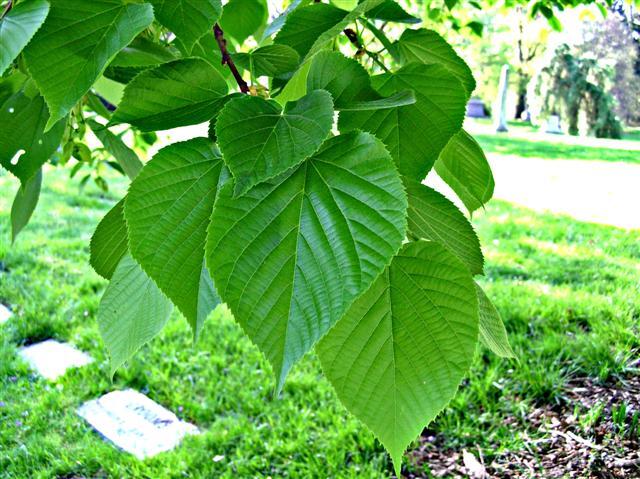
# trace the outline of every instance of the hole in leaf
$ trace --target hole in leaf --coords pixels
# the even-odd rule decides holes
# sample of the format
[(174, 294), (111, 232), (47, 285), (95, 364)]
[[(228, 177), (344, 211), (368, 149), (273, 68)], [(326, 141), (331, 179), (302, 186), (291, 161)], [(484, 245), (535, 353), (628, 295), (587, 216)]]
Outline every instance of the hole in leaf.
[(15, 109), (12, 107), (11, 106), (8, 110), (10, 114), (14, 113)]
[(16, 164), (17, 166), (18, 162), (22, 155), (26, 153), (27, 152), (23, 149), (21, 149), (17, 151), (10, 161), (11, 164), (15, 166)]

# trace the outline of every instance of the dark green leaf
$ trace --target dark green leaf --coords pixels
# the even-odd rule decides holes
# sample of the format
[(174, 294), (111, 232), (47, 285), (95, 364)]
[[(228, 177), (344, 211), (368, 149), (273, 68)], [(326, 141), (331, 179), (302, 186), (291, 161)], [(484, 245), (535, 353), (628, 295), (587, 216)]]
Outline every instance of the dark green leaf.
[(90, 246), (90, 264), (97, 273), (106, 279), (110, 279), (120, 261), (128, 253), (128, 245), (127, 228), (124, 216), (124, 199), (122, 199), (105, 215), (98, 225), (91, 239)]
[(419, 62), (427, 64), (438, 64), (443, 66), (452, 72), (462, 83), (467, 91), (467, 95), (470, 96), (476, 86), (475, 80), (471, 71), (467, 64), (439, 34), (431, 30), (423, 29), (417, 30), (405, 30), (400, 39), (395, 45), (397, 51), (404, 63), (415, 62)]
[(252, 341), (262, 350), (272, 365), (280, 388), (290, 369), (343, 314), (351, 302), (367, 288), (399, 248), (405, 235), (406, 197), (393, 162), (381, 142), (370, 134), (359, 132), (330, 138), (317, 154), (274, 180), (258, 185), (243, 196), (234, 199), (231, 183), (221, 190), (211, 219), (206, 249), (207, 262), (221, 296)]
[(2, 125), (2, 132), (0, 136), (0, 164), (20, 179), (23, 185), (36, 173), (58, 148), (65, 128), (65, 120), (60, 121), (45, 134), (44, 130), (49, 116), (45, 102), (40, 95), (30, 97), (22, 90), (10, 97), (0, 108), (0, 125)]
[(481, 148), (474, 138), (465, 131), (462, 130), (452, 138), (444, 149), (435, 165), (435, 169), (438, 174), (455, 192), (462, 201), (470, 213), (481, 207), (491, 199), (495, 185), (492, 172), (485, 155)]
[(420, 18), (413, 16), (408, 13), (394, 0), (385, 0), (383, 3), (368, 11), (366, 15), (369, 18), (385, 21), (414, 24), (421, 22)]
[(0, 75), (2, 75), (29, 42), (44, 22), (49, 12), (49, 3), (44, 0), (24, 0), (13, 7), (0, 21)]
[(143, 164), (133, 150), (130, 149), (119, 137), (114, 134), (105, 126), (99, 124), (93, 120), (88, 120), (87, 123), (108, 152), (114, 157), (121, 167), (124, 172), (130, 179), (134, 179), (142, 168)]
[(154, 7), (154, 12), (157, 20), (174, 33), (189, 48), (212, 27), (219, 18), (222, 11), (221, 0), (149, 0)]
[(142, 73), (126, 86), (123, 98), (110, 123), (129, 123), (144, 131), (161, 130), (200, 123), (210, 119), (219, 111), (221, 98), (227, 94), (228, 88), (226, 81), (214, 67), (206, 61), (199, 58), (189, 58), (166, 63)]
[(374, 87), (380, 94), (387, 96), (408, 89), (414, 90), (416, 99), (415, 104), (390, 109), (353, 112), (340, 112), (339, 127), (341, 132), (359, 129), (373, 133), (385, 142), (402, 174), (417, 180), (422, 180), (426, 175), (451, 137), (460, 130), (465, 113), (466, 97), (465, 89), (453, 74), (442, 66), (412, 63), (403, 67), (394, 74), (386, 74), (374, 77)]
[(258, 48), (248, 53), (241, 53), (233, 54), (233, 61), (240, 67), (250, 71), (256, 76), (269, 76), (274, 77), (286, 73), (291, 72), (297, 68), (300, 60), (298, 53), (293, 49), (285, 45), (270, 45)]
[(256, 33), (266, 23), (268, 16), (268, 10), (266, 0), (230, 0), (224, 7), (222, 17), (220, 23), (226, 37), (230, 35), (238, 44), (242, 44), (248, 37)]
[(50, 129), (61, 119), (65, 117), (74, 106), (88, 91), (118, 52), (127, 45), (144, 29), (150, 25), (153, 20), (153, 10), (150, 4), (136, 4), (119, 0), (95, 0), (89, 1), (67, 0), (52, 0), (49, 14), (44, 24), (24, 51), (29, 71), (36, 82), (49, 107), (50, 117), (45, 128)]
[(40, 194), (42, 182), (42, 170), (40, 169), (25, 184), (20, 186), (17, 192), (12, 205), (11, 210), (12, 242), (14, 242), (21, 231), (28, 223), (37, 205)]
[(149, 67), (154, 66), (171, 61), (176, 59), (174, 52), (168, 48), (143, 37), (138, 37), (118, 53), (110, 65), (117, 67)]
[(451, 399), (472, 362), (478, 335), (478, 308), (474, 284), (466, 267), (445, 248), (434, 242), (421, 241), (406, 244), (368, 290), (355, 301), (346, 314), (319, 343), (317, 349), (324, 371), (344, 405), (374, 433), (389, 452), (399, 477), (402, 454), (409, 443), (416, 438), (424, 427), (438, 415)]
[(251, 96), (245, 96), (230, 100), (220, 114), (216, 126), (217, 138), (226, 163), (235, 179), (235, 194), (242, 194), (257, 184), (277, 176), (315, 153), (330, 133), (333, 122), (333, 106), (330, 94), (323, 90), (315, 90), (296, 102), (287, 103), (283, 110), (277, 102)]
[(128, 227), (130, 250), (133, 257), (186, 317), (197, 336), (206, 317), (219, 302), (211, 281), (207, 281), (208, 273), (203, 273), (204, 261), (204, 248), (208, 221), (211, 215), (218, 185), (227, 175), (220, 154), (214, 144), (206, 138), (197, 138), (184, 142), (173, 144), (162, 149), (149, 161), (131, 185), (125, 203), (125, 215)]
[(478, 238), (472, 226), (459, 209), (451, 202), (438, 192), (419, 182), (405, 178), (404, 182), (408, 197), (409, 204), (408, 213), (408, 229), (415, 237), (439, 242), (448, 249), (462, 261), (473, 275), (482, 274), (484, 261)]

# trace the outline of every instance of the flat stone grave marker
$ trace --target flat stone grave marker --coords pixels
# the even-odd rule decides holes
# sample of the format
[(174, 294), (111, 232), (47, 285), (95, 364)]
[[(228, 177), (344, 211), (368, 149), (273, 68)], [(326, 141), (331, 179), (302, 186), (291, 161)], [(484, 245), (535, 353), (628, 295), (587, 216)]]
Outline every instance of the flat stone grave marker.
[(93, 360), (90, 356), (66, 343), (62, 343), (55, 340), (51, 339), (22, 348), (18, 354), (39, 374), (45, 378), (50, 380), (54, 380), (63, 375), (70, 368), (83, 366), (92, 362)]
[(78, 410), (78, 414), (103, 436), (121, 449), (132, 454), (140, 459), (144, 459), (175, 448), (186, 435), (199, 434), (198, 428), (192, 424), (180, 420), (176, 415), (139, 392), (130, 389), (121, 391), (113, 391), (97, 399), (86, 402)]
[(0, 324), (4, 323), (12, 316), (12, 312), (5, 306), (1, 303), (0, 304)]

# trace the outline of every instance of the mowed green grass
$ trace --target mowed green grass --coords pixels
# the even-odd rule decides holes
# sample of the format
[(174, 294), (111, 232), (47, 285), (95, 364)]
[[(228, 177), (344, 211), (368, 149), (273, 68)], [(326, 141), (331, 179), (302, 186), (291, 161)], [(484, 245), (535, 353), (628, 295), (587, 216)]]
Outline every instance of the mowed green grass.
[[(633, 150), (625, 149), (624, 142), (617, 145), (615, 140), (601, 140), (593, 138), (580, 140), (576, 144), (570, 141), (566, 142), (562, 140), (571, 140), (576, 137), (556, 136), (557, 142), (534, 135), (541, 130), (527, 123), (516, 121), (509, 121), (509, 133), (495, 134), (489, 134), (479, 133), (474, 136), (487, 154), (493, 154), (517, 156), (525, 158), (533, 158), (623, 162), (640, 164), (640, 152), (637, 148)], [(624, 135), (623, 139), (630, 141), (640, 141), (640, 129), (629, 129)], [(488, 125), (489, 121), (485, 119), (475, 121), (480, 124)], [(517, 136), (512, 134), (517, 132)]]
[[(226, 312), (219, 310), (209, 318), (200, 341), (194, 346), (185, 319), (175, 315), (162, 333), (110, 381), (107, 357), (98, 332), (96, 316), (100, 296), (106, 284), (88, 265), (90, 235), (102, 216), (127, 188), (122, 179), (111, 183), (115, 193), (104, 196), (91, 186), (80, 195), (75, 181), (67, 180), (67, 171), (46, 171), (44, 195), (31, 224), (13, 247), (9, 242), (9, 208), (17, 183), (6, 174), (0, 176), (0, 301), (10, 304), (16, 315), (0, 329), (0, 478), (47, 478), (56, 477), (225, 478), (280, 477), (303, 478), (384, 478), (393, 474), (389, 458), (374, 437), (342, 408), (312, 353), (295, 367), (280, 397), (273, 397), (274, 380), (267, 363)], [(485, 248), (487, 277), (482, 281), (504, 317), (518, 361), (503, 361), (480, 347), (473, 369), (449, 408), (429, 428), (444, 435), (449, 448), (480, 446), (488, 462), (493, 454), (523, 448), (527, 436), (526, 411), (537, 405), (562, 402), (563, 385), (573, 376), (586, 375), (609, 382), (630, 373), (640, 347), (640, 234), (535, 213), (494, 201), (474, 221)], [(203, 434), (186, 439), (178, 449), (143, 462), (117, 450), (92, 431), (74, 412), (81, 403), (115, 389), (136, 388), (200, 428)], [(18, 347), (49, 338), (71, 342), (97, 359), (92, 365), (70, 372), (54, 384), (36, 377), (17, 356)], [(404, 470), (427, 475), (428, 465), (406, 462)], [(522, 419), (518, 424), (503, 424), (508, 415)]]

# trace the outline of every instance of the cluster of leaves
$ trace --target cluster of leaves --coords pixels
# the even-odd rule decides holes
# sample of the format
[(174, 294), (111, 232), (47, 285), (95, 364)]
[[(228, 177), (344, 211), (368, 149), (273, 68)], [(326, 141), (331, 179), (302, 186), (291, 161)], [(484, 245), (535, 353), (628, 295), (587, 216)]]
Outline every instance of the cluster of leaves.
[[(128, 192), (99, 223), (91, 242), (91, 263), (98, 273), (111, 281), (100, 303), (99, 324), (115, 370), (162, 329), (175, 304), (197, 335), (210, 312), (223, 302), (273, 367), (279, 391), (293, 365), (314, 347), (326, 375), (344, 404), (376, 434), (399, 467), (404, 449), (451, 399), (470, 364), (479, 339), (499, 355), (511, 356), (504, 328), (494, 307), (473, 279), (484, 271), (480, 244), (467, 218), (451, 201), (421, 182), (433, 168), (454, 190), (471, 213), (493, 195), (493, 177), (481, 148), (462, 127), (466, 104), (476, 85), (470, 69), (441, 36), (431, 30), (401, 28), (419, 21), (393, 0), (337, 1), (323, 3), (295, 0), (271, 22), (265, 0), (193, 0), (135, 2), (124, 0), (21, 0), (9, 5), (0, 25), (0, 126), (0, 163), (23, 183), (14, 203), (14, 227), (24, 225), (36, 202), (44, 163), (58, 155), (78, 154), (86, 125), (132, 181)], [(145, 165), (111, 128), (124, 123), (141, 132), (151, 132), (210, 121), (209, 136), (166, 146)], [(121, 100), (107, 101), (100, 91), (105, 77), (125, 85)], [(387, 24), (396, 24), (394, 36), (384, 30)]]

